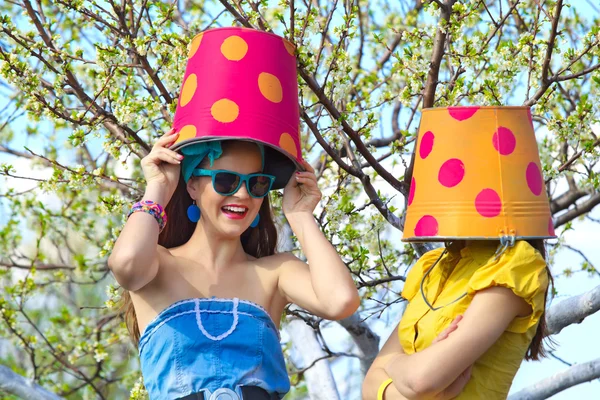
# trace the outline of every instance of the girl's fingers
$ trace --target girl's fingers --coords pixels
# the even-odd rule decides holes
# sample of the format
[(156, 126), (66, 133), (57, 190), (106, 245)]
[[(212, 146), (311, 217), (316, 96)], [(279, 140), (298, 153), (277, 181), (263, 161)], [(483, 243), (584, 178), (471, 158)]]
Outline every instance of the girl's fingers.
[(446, 329), (445, 331), (441, 332), (433, 341), (432, 343), (436, 343), (440, 341), (446, 339), (449, 333)]
[(440, 335), (440, 336), (444, 336), (446, 337), (452, 332), (456, 330), (456, 328), (454, 327), (447, 327)]
[(170, 143), (176, 140), (176, 139), (179, 134), (179, 132), (174, 132), (174, 130), (171, 130), (164, 135), (156, 141), (154, 147), (164, 147), (165, 145)]
[(457, 328), (459, 323), (462, 319), (463, 317), (462, 315), (458, 315), (451, 323), (448, 328), (453, 327)]
[(317, 187), (317, 185), (316, 180), (310, 179), (309, 177), (297, 176), (296, 175), (296, 180), (300, 183), (301, 183), (309, 187)]
[(314, 173), (310, 172), (296, 172), (296, 176), (299, 177), (310, 179), (316, 182), (317, 180), (316, 176)]
[(466, 370), (462, 372), (461, 377), (465, 382), (468, 382), (470, 379), (472, 371), (472, 365), (466, 369)]
[(160, 139), (173, 135), (175, 132), (175, 128), (172, 128), (170, 129), (162, 135)]
[(469, 367), (466, 372), (467, 379), (470, 379), (472, 373), (472, 369), (473, 365), (469, 366)]
[(161, 161), (166, 161), (163, 157), (159, 156), (162, 154), (167, 156), (170, 160), (174, 160), (178, 163), (182, 162), (183, 156), (176, 152), (163, 147), (155, 147), (149, 155), (154, 163), (157, 164)]
[[(458, 329), (458, 321), (460, 321), (460, 319), (456, 318), (453, 322), (436, 337), (432, 343), (436, 343), (447, 338), (451, 333)], [(457, 321), (456, 323), (454, 322)]]
[(181, 164), (181, 162), (180, 160), (169, 155), (169, 154), (162, 153), (161, 152), (160, 157), (162, 160), (171, 164)]
[(452, 322), (450, 326), (447, 327), (444, 331), (446, 334), (447, 335), (452, 332), (458, 329), (458, 322)]
[(184, 156), (172, 150), (170, 150), (166, 148), (160, 148), (156, 150), (162, 152), (163, 152), (169, 155), (173, 158), (181, 161), (182, 159), (183, 161)]
[(308, 172), (313, 173), (315, 172), (314, 168), (312, 167), (310, 163), (309, 163), (305, 160), (304, 159), (302, 164)]
[(166, 155), (169, 159), (174, 161), (178, 164), (180, 164), (183, 157), (176, 153), (176, 152), (166, 149), (163, 148), (161, 152), (161, 153)]
[(180, 164), (181, 162), (180, 160), (176, 158), (165, 152), (160, 151), (156, 151), (156, 152), (151, 153), (152, 157), (151, 159), (155, 164), (159, 164), (161, 160), (162, 161), (165, 162), (172, 164)]

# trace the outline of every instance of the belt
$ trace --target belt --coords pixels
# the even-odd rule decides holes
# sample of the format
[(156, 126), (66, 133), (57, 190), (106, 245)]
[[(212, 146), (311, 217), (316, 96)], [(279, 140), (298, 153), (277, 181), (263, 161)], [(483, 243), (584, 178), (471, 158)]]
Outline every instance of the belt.
[(257, 386), (241, 386), (242, 398), (233, 390), (226, 388), (222, 388), (218, 389), (211, 394), (210, 392), (206, 390), (188, 395), (177, 399), (178, 400), (279, 400), (279, 396), (275, 394), (270, 394), (265, 390)]

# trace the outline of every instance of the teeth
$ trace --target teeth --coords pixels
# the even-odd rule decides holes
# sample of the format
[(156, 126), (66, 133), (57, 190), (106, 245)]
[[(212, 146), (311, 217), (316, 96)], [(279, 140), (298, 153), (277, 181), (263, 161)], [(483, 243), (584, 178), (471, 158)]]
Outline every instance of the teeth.
[(246, 208), (240, 207), (226, 206), (222, 209), (229, 211), (240, 213), (244, 213), (246, 210)]

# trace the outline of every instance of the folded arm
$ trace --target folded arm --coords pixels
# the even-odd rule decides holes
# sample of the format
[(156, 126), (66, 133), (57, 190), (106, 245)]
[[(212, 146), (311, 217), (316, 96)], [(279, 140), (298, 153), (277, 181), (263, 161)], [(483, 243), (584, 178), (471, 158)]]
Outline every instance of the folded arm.
[(410, 355), (399, 353), (388, 359), (384, 369), (393, 381), (395, 388), (408, 398), (433, 398), (449, 387), (493, 345), (516, 317), (529, 315), (532, 311), (531, 307), (521, 298), (505, 287), (492, 287), (476, 293), (457, 329), (448, 338), (433, 345), (422, 351)]
[(398, 354), (404, 354), (398, 336), (398, 326), (389, 337), (371, 366), (364, 380), (362, 388), (362, 400), (378, 400), (378, 393), (381, 388), (383, 392), (383, 399), (388, 400), (404, 400), (406, 399), (398, 390), (393, 383), (389, 384), (384, 390), (381, 387), (383, 383), (391, 378), (385, 370), (386, 364)]

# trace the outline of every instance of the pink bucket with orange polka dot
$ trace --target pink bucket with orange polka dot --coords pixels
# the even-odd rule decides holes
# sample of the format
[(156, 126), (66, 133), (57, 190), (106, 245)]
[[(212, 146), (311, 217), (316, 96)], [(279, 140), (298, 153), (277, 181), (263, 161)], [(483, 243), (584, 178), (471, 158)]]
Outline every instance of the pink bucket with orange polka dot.
[(555, 237), (548, 199), (542, 174), (540, 160), (529, 107), (448, 107), (423, 110), (415, 152), (414, 169), (409, 196), (403, 237), (403, 241), (444, 241), (456, 239), (542, 239)]
[(208, 30), (194, 37), (190, 43), (187, 65), (175, 114), (173, 127), (181, 134), (171, 149), (176, 150), (200, 141), (225, 140), (248, 140), (265, 144), (265, 172), (276, 176), (275, 189), (284, 187), (295, 170), (301, 168), (302, 159), (299, 126), (298, 86), (296, 69), (295, 48), (290, 42), (276, 35), (262, 31), (245, 28), (229, 27)]

